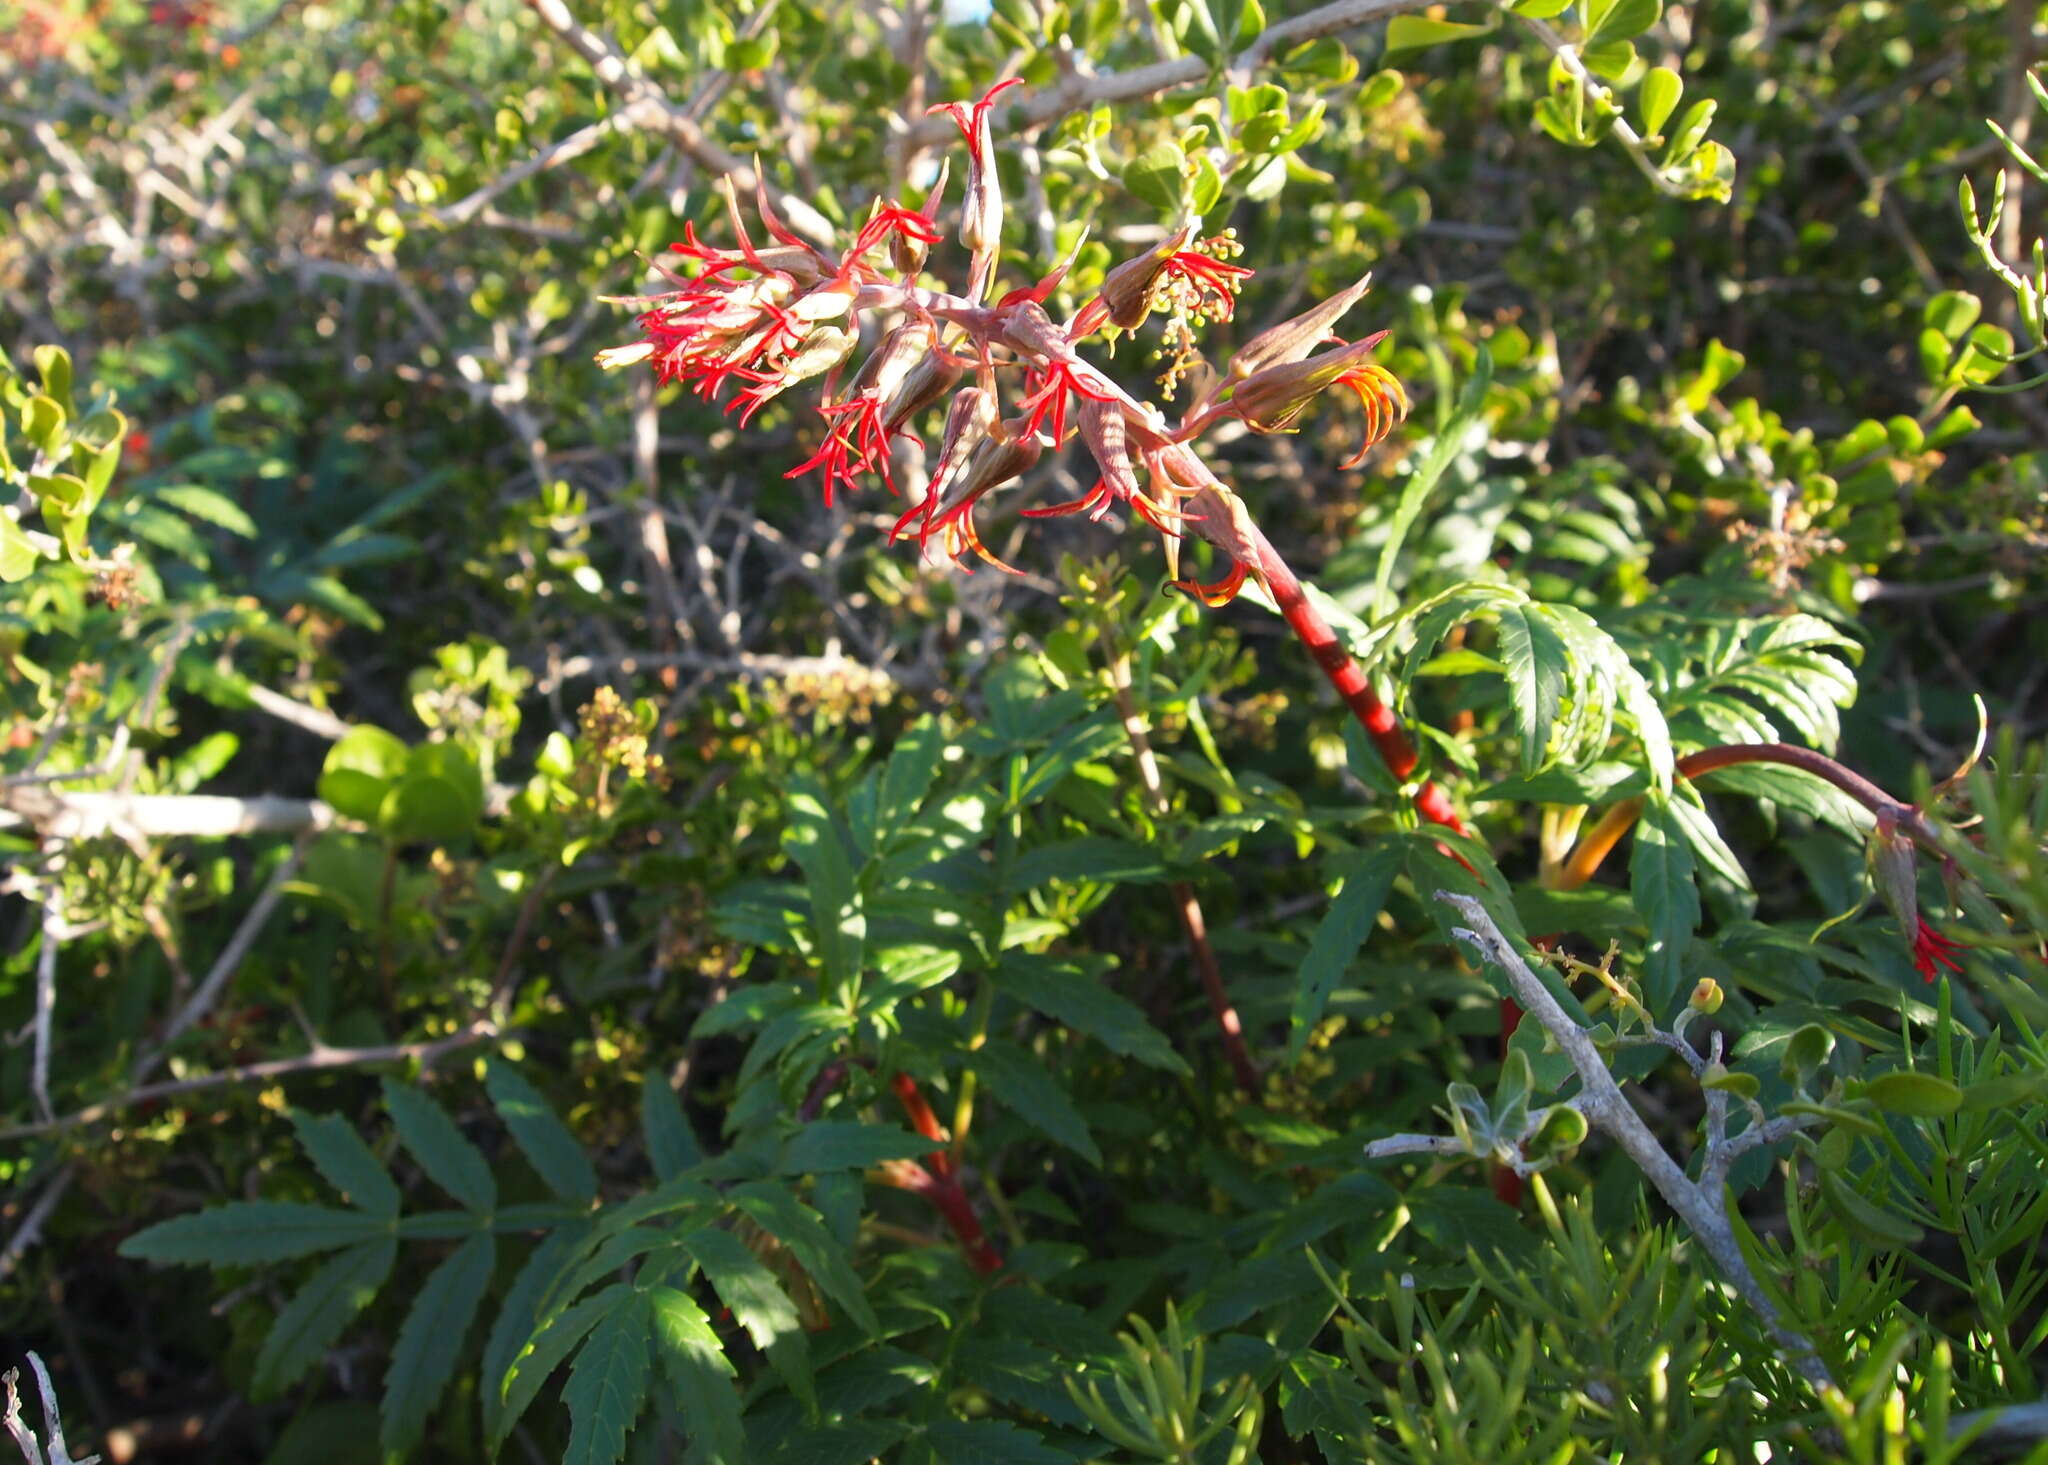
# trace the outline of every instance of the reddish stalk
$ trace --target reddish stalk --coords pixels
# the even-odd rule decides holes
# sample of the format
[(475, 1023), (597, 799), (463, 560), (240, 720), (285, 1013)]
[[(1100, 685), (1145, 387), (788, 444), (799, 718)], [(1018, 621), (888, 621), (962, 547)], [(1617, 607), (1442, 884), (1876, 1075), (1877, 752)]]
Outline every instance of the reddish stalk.
[(984, 1277), (1002, 1269), (1003, 1257), (988, 1240), (954, 1166), (950, 1152), (944, 1148), (947, 1137), (914, 1078), (899, 1071), (890, 1083), (915, 1131), (938, 1146), (927, 1158), (929, 1166), (910, 1160), (887, 1161), (880, 1168), (884, 1179), (890, 1184), (925, 1198), (940, 1213), (952, 1230), (970, 1264)]
[[(1214, 1018), (1226, 1056), (1240, 1089), (1248, 1095), (1257, 1095), (1260, 1079), (1245, 1042), (1242, 1023), (1230, 998), (1206, 932), (1206, 923), (1195, 893), (1189, 883), (1178, 881), (1169, 884), (1169, 893), (1188, 942), (1190, 952)], [(1126, 652), (1115, 655), (1109, 667), (1114, 699), (1137, 765), (1140, 781), (1156, 816), (1164, 819), (1170, 812), (1170, 805), (1144, 723), (1131, 692), (1130, 660)]]
[[(1366, 732), (1393, 777), (1406, 784), (1419, 764), (1417, 751), (1393, 711), (1377, 695), (1363, 669), (1344, 646), (1334, 629), (1308, 598), (1302, 584), (1264, 534), (1242, 515), (1234, 526), (1256, 556), (1252, 567), (1259, 573), (1284, 619)], [(1468, 831), (1441, 788), (1426, 779), (1415, 785), (1411, 800), (1422, 817), (1462, 835)], [(1237, 545), (1225, 543), (1220, 546), (1233, 553), (1240, 552)], [(1192, 526), (1200, 534), (1204, 525), (1198, 522)]]
[[(1717, 770), (1746, 763), (1769, 763), (1798, 769), (1826, 781), (1877, 815), (1890, 819), (1898, 830), (1933, 855), (1943, 854), (1934, 827), (1917, 807), (1896, 799), (1870, 781), (1817, 751), (1781, 743), (1727, 745), (1698, 751), (1678, 759), (1675, 769), (1681, 777), (1692, 779)], [(1581, 839), (1557, 877), (1554, 888), (1567, 891), (1580, 888), (1589, 881), (1640, 814), (1642, 799), (1632, 798), (1613, 805)]]
[(959, 1243), (969, 1263), (980, 1275), (989, 1276), (1003, 1269), (1003, 1259), (986, 1237), (969, 1199), (955, 1176), (939, 1177), (917, 1162), (910, 1160), (885, 1161), (880, 1168), (885, 1182), (925, 1198), (944, 1217)]

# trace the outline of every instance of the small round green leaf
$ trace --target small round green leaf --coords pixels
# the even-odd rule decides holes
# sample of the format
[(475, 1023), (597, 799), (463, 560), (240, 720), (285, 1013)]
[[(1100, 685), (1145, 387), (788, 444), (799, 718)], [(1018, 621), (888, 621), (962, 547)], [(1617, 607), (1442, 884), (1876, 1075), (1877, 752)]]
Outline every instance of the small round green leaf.
[(1644, 136), (1652, 138), (1659, 136), (1683, 95), (1683, 83), (1677, 71), (1659, 67), (1650, 69), (1645, 73), (1638, 92), (1638, 103)]

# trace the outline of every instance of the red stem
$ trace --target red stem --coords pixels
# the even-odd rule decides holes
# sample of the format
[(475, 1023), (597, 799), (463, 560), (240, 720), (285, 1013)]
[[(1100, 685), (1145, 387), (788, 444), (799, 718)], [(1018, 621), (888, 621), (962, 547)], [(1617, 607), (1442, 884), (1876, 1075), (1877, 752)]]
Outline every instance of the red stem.
[[(1252, 547), (1257, 553), (1256, 566), (1285, 620), (1365, 730), (1395, 780), (1407, 783), (1419, 763), (1417, 752), (1393, 712), (1375, 693), (1363, 669), (1351, 656), (1332, 627), (1310, 601), (1297, 577), (1261, 532), (1252, 531)], [(1411, 801), (1425, 819), (1461, 834), (1468, 832), (1443, 790), (1426, 779), (1416, 786)]]
[(1002, 1269), (1003, 1259), (986, 1237), (967, 1194), (955, 1175), (937, 1176), (914, 1160), (892, 1160), (884, 1163), (881, 1168), (885, 1179), (891, 1184), (922, 1197), (940, 1212), (954, 1233), (970, 1264), (980, 1275), (988, 1276)]
[[(1003, 1259), (988, 1240), (957, 1173), (949, 1150), (938, 1148), (928, 1156), (929, 1168), (914, 1161), (892, 1161), (881, 1166), (887, 1181), (924, 1198), (938, 1210), (953, 1231), (971, 1265), (984, 1277), (1002, 1269)], [(947, 1136), (914, 1078), (899, 1071), (890, 1083), (917, 1134), (943, 1146)]]
[(1241, 1019), (1232, 1003), (1206, 932), (1204, 917), (1191, 886), (1183, 882), (1174, 882), (1169, 890), (1188, 940), (1190, 951), (1214, 1017), (1227, 1058), (1242, 1092), (1256, 1098), (1260, 1083), (1257, 1069), (1250, 1059), (1244, 1037)]
[[(948, 1137), (914, 1079), (908, 1073), (898, 1072), (892, 1080), (891, 1085), (916, 1132), (943, 1147)], [(942, 1178), (952, 1175), (953, 1162), (950, 1152), (942, 1147), (933, 1151), (928, 1159), (933, 1172)]]

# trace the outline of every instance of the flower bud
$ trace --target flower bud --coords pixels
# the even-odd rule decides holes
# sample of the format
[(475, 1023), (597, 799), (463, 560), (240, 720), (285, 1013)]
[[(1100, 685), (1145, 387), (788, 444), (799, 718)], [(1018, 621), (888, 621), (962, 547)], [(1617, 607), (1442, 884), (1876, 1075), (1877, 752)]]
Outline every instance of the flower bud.
[[(892, 235), (890, 244), (892, 264), (902, 276), (912, 277), (922, 270), (929, 254), (929, 242), (906, 231)], [(935, 220), (940, 207), (950, 174), (950, 159), (942, 159), (939, 176), (920, 211), (927, 221)]]
[(892, 431), (934, 404), (957, 384), (964, 374), (964, 367), (942, 350), (930, 346), (921, 358), (914, 363), (893, 400), (886, 416), (886, 426)]
[(1019, 77), (997, 83), (977, 103), (951, 103), (933, 107), (932, 112), (944, 111), (952, 118), (969, 146), (969, 169), (958, 237), (974, 257), (973, 275), (977, 297), (992, 273), (995, 256), (999, 248), (1003, 222), (1003, 204), (1000, 180), (995, 166), (989, 117), (995, 98), (1009, 87), (1021, 84)]
[(1081, 437), (1098, 465), (1105, 488), (1116, 500), (1128, 502), (1139, 496), (1140, 486), (1127, 447), (1128, 435), (1122, 407), (1117, 403), (1081, 396), (1078, 403), (1078, 424)]
[(1270, 365), (1238, 383), (1229, 396), (1226, 409), (1258, 433), (1287, 431), (1306, 408), (1325, 388), (1342, 383), (1357, 392), (1366, 413), (1366, 432), (1359, 451), (1339, 466), (1349, 469), (1362, 462), (1368, 450), (1408, 414), (1410, 403), (1398, 380), (1387, 370), (1364, 360), (1387, 333), (1383, 331), (1352, 344), (1307, 360)]
[(1696, 985), (1688, 1000), (1688, 1005), (1691, 1010), (1703, 1015), (1711, 1015), (1719, 1011), (1726, 997), (1718, 982), (1710, 978), (1702, 978)]
[(1327, 299), (1312, 309), (1256, 335), (1231, 357), (1228, 374), (1233, 380), (1241, 380), (1269, 367), (1302, 360), (1317, 346), (1330, 338), (1330, 328), (1370, 289), (1371, 277), (1369, 273), (1350, 287)]
[(1874, 888), (1905, 931), (1914, 932), (1919, 920), (1917, 885), (1917, 853), (1913, 840), (1899, 829), (1887, 811), (1881, 810), (1866, 846), (1866, 864)]
[(864, 362), (846, 390), (847, 399), (867, 393), (883, 403), (894, 403), (913, 370), (932, 355), (935, 332), (927, 320), (912, 319), (892, 330)]
[(1193, 236), (1195, 225), (1190, 221), (1148, 252), (1109, 271), (1098, 294), (1099, 305), (1109, 323), (1123, 330), (1135, 330), (1149, 314), (1155, 286), (1171, 259)]

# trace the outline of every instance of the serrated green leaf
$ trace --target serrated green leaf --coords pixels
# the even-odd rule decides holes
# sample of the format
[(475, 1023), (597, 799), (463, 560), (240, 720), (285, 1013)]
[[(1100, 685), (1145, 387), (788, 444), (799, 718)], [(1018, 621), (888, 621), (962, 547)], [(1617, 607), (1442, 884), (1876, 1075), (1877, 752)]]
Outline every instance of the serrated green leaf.
[(993, 1038), (974, 1051), (970, 1062), (993, 1097), (1017, 1118), (1099, 1167), (1103, 1160), (1081, 1114), (1062, 1085), (1051, 1076), (1045, 1065), (1011, 1042)]
[(1069, 1465), (1074, 1457), (1047, 1444), (1041, 1436), (1014, 1423), (996, 1419), (945, 1419), (932, 1422), (926, 1429), (925, 1438), (938, 1459), (949, 1465)]
[(1630, 892), (1648, 930), (1644, 985), (1653, 1015), (1667, 1011), (1681, 983), (1681, 963), (1701, 916), (1691, 848), (1667, 796), (1652, 790), (1646, 797), (1634, 831), (1630, 868)]
[(642, 1080), (641, 1121), (649, 1158), (657, 1178), (666, 1181), (702, 1162), (705, 1155), (665, 1074), (659, 1068), (649, 1068)]
[(776, 1162), (776, 1174), (803, 1175), (845, 1168), (863, 1169), (890, 1159), (918, 1158), (934, 1149), (933, 1142), (898, 1126), (824, 1119), (804, 1125), (787, 1139)]
[(504, 1392), (513, 1360), (526, 1346), (540, 1321), (539, 1306), (570, 1267), (593, 1229), (590, 1222), (581, 1220), (559, 1227), (547, 1235), (527, 1258), (507, 1291), (489, 1332), (479, 1368), (479, 1391), (485, 1438), (499, 1439), (499, 1419), (505, 1407)]
[(731, 1232), (703, 1228), (684, 1237), (681, 1245), (694, 1257), (722, 1301), (808, 1411), (815, 1409), (816, 1401), (811, 1355), (797, 1310), (772, 1273)]
[(395, 1237), (387, 1236), (355, 1245), (329, 1260), (296, 1292), (275, 1320), (258, 1354), (251, 1382), (252, 1396), (270, 1398), (295, 1381), (319, 1358), (372, 1299), (392, 1271), (397, 1252)]
[(1464, 450), (1483, 411), (1494, 371), (1491, 352), (1483, 345), (1478, 348), (1472, 373), (1461, 388), (1451, 417), (1433, 439), (1428, 453), (1403, 486), (1375, 571), (1373, 603), (1384, 614), (1390, 614), (1393, 607), (1390, 589), (1408, 534), (1440, 481)]
[(1752, 888), (1747, 872), (1722, 838), (1709, 812), (1678, 793), (1669, 798), (1668, 807), (1676, 824), (1683, 832), (1694, 853), (1709, 867), (1738, 889), (1747, 890)]
[(1498, 619), (1501, 659), (1505, 670), (1515, 722), (1520, 739), (1522, 769), (1529, 774), (1540, 768), (1562, 704), (1570, 666), (1566, 644), (1546, 620), (1528, 613), (1521, 607), (1502, 607)]
[(389, 1219), (366, 1212), (287, 1202), (233, 1202), (226, 1205), (162, 1222), (126, 1239), (119, 1247), (120, 1254), (131, 1259), (170, 1264), (221, 1266), (253, 1266), (347, 1246), (387, 1233)]
[(927, 713), (896, 742), (883, 769), (879, 787), (876, 818), (879, 843), (885, 846), (915, 815), (930, 791), (943, 762), (947, 746), (943, 730), (936, 717)]
[(796, 779), (788, 802), (788, 823), (783, 836), (783, 848), (802, 871), (810, 898), (812, 936), (818, 956), (833, 990), (841, 990), (855, 982), (861, 967), (867, 924), (855, 878), (855, 868), (842, 833), (829, 808), (824, 790), (814, 780), (801, 776)]
[(609, 1313), (596, 1327), (578, 1352), (562, 1394), (571, 1418), (570, 1437), (562, 1465), (614, 1465), (623, 1457), (627, 1433), (645, 1405), (649, 1372), (649, 1337), (653, 1325), (643, 1296), (638, 1295)]
[(384, 1104), (392, 1117), (401, 1142), (436, 1184), (469, 1210), (485, 1214), (496, 1208), (496, 1185), (485, 1157), (462, 1134), (445, 1110), (421, 1092), (386, 1075), (381, 1082)]
[(1341, 977), (1373, 929), (1396, 877), (1405, 866), (1407, 850), (1400, 842), (1383, 841), (1347, 868), (1331, 904), (1318, 924), (1296, 975), (1286, 1062), (1298, 1062)]
[(784, 1186), (766, 1181), (749, 1181), (736, 1186), (726, 1194), (729, 1200), (790, 1251), (827, 1298), (839, 1305), (856, 1325), (871, 1336), (881, 1334), (881, 1325), (845, 1250), (835, 1240), (816, 1211), (798, 1201)]
[(673, 1288), (655, 1287), (647, 1292), (652, 1344), (670, 1384), (675, 1406), (696, 1444), (703, 1446), (697, 1456), (715, 1465), (743, 1465), (745, 1449), (739, 1395), (732, 1382), (737, 1370), (728, 1360), (705, 1312), (686, 1294)]
[(289, 1116), (299, 1142), (324, 1179), (355, 1207), (380, 1216), (395, 1216), (400, 1208), (400, 1192), (383, 1165), (349, 1122), (333, 1115), (316, 1116), (294, 1109)]
[(994, 975), (995, 985), (1007, 995), (1124, 1055), (1156, 1068), (1182, 1074), (1191, 1071), (1162, 1033), (1152, 1026), (1138, 1008), (1080, 969), (1052, 958), (1006, 952)]
[(591, 1329), (616, 1308), (629, 1305), (636, 1293), (629, 1285), (620, 1282), (573, 1305), (547, 1321), (515, 1355), (502, 1379), (502, 1402), (490, 1439), (494, 1453), (503, 1443), (549, 1377)]
[(1042, 845), (1015, 859), (1005, 873), (1004, 892), (1018, 895), (1055, 879), (1069, 880), (1092, 879), (1123, 884), (1157, 882), (1170, 877), (1161, 856), (1132, 841), (1093, 836), (1086, 836)]
[(485, 1086), (497, 1111), (521, 1149), (553, 1193), (564, 1201), (587, 1202), (597, 1195), (597, 1178), (590, 1158), (534, 1086), (502, 1058), (494, 1058), (487, 1064)]
[(386, 1451), (403, 1454), (419, 1440), (428, 1416), (450, 1379), (495, 1265), (496, 1239), (484, 1231), (471, 1236), (435, 1269), (421, 1289), (397, 1336), (385, 1378), (381, 1439)]
[(259, 531), (256, 523), (241, 507), (216, 490), (194, 483), (160, 485), (150, 492), (151, 498), (168, 504), (189, 516), (247, 539), (254, 539)]

